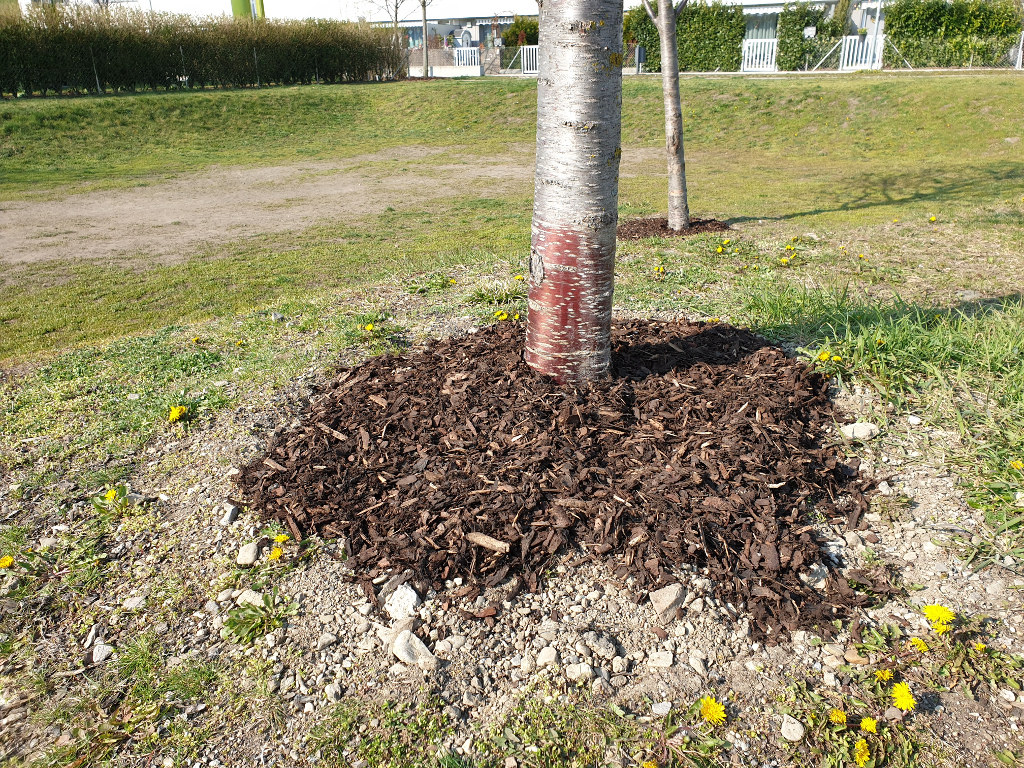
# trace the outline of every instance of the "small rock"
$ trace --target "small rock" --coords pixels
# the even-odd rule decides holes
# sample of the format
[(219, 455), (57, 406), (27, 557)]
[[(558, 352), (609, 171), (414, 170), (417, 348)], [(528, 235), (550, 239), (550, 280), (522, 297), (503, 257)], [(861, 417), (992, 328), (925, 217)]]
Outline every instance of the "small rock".
[(894, 706), (889, 706), (886, 710), (883, 716), (886, 720), (895, 721), (902, 720), (903, 716), (903, 712)]
[(648, 665), (657, 668), (667, 668), (672, 666), (673, 662), (673, 653), (669, 651), (658, 651), (651, 653), (648, 657)]
[(695, 655), (691, 655), (688, 660), (689, 666), (702, 677), (707, 677), (707, 667), (704, 660)]
[(660, 621), (664, 623), (671, 622), (675, 617), (676, 609), (682, 604), (686, 597), (686, 589), (680, 583), (675, 583), (650, 593), (649, 598), (652, 606)]
[(227, 526), (235, 522), (239, 514), (240, 510), (238, 506), (233, 504), (228, 503), (223, 506), (224, 512), (220, 520), (220, 525)]
[(450, 721), (455, 722), (464, 719), (464, 714), (462, 710), (457, 707), (450, 705), (444, 707), (443, 711)]
[(606, 696), (610, 695), (614, 692), (611, 684), (602, 677), (594, 679), (591, 686), (592, 694), (600, 696)]
[(859, 440), (864, 441), (872, 439), (881, 432), (878, 426), (869, 422), (859, 422), (854, 424), (844, 425), (840, 430), (841, 434), (848, 440)]
[(565, 671), (566, 676), (569, 680), (589, 682), (593, 677), (593, 669), (588, 663), (580, 663), (567, 665)]
[(425, 670), (435, 670), (439, 664), (438, 660), (420, 639), (409, 630), (405, 630), (396, 637), (392, 651), (401, 661), (411, 664), (415, 664)]
[(252, 542), (243, 545), (240, 549), (236, 559), (237, 564), (246, 566), (255, 564), (258, 554), (258, 542)]
[(542, 669), (548, 666), (554, 665), (559, 663), (559, 653), (553, 646), (547, 646), (540, 651), (537, 656), (536, 663), (538, 669)]
[(145, 605), (145, 597), (139, 596), (134, 596), (126, 599), (123, 603), (123, 608), (128, 611), (132, 611), (137, 610)]
[(283, 314), (276, 312), (272, 312), (271, 317), (272, 321), (276, 323), (284, 321), (285, 318)]
[(791, 742), (798, 742), (803, 739), (805, 732), (805, 727), (797, 720), (788, 714), (782, 716), (781, 735), (787, 740)]
[(338, 638), (333, 633), (325, 632), (320, 635), (317, 644), (317, 650), (320, 651), (325, 649), (338, 642)]
[(326, 698), (330, 701), (339, 701), (342, 697), (342, 693), (341, 686), (337, 683), (331, 683), (325, 687), (324, 692)]
[(704, 609), (704, 600), (701, 598), (697, 598), (690, 603), (688, 609), (691, 614), (696, 615), (700, 614)]
[(48, 549), (56, 546), (59, 542), (58, 538), (48, 537), (44, 537), (39, 540), (38, 549)]
[(909, 425), (914, 426), (920, 426), (923, 420), (919, 416), (915, 415), (910, 415), (907, 419)]
[(454, 635), (446, 639), (451, 646), (452, 650), (459, 650), (465, 645), (467, 641), (467, 637), (463, 635)]
[(1008, 689), (1000, 689), (998, 692), (999, 697), (1008, 703), (1012, 703), (1016, 701), (1016, 694), (1012, 690)]
[(399, 620), (407, 618), (413, 615), (416, 609), (421, 603), (420, 597), (410, 585), (406, 584), (401, 584), (390, 596), (384, 606), (385, 610), (393, 620)]
[(882, 480), (877, 487), (880, 494), (884, 496), (889, 496), (893, 495), (894, 491), (887, 481)]
[(96, 641), (98, 633), (100, 626), (99, 624), (93, 624), (86, 638), (83, 643), (83, 647), (87, 649)]
[(464, 691), (462, 700), (463, 706), (472, 707), (479, 707), (484, 703), (484, 699), (482, 695), (468, 691)]
[(858, 533), (854, 531), (849, 531), (844, 534), (844, 539), (848, 547), (849, 547), (855, 551), (860, 551), (864, 549), (864, 541)]
[(246, 605), (260, 606), (264, 604), (263, 596), (262, 594), (251, 589), (245, 589), (239, 594), (235, 600), (236, 604), (240, 607)]
[(98, 664), (103, 662), (109, 658), (113, 652), (113, 647), (102, 642), (98, 642), (94, 646), (91, 652), (91, 664)]
[(671, 702), (665, 701), (652, 704), (651, 709), (653, 714), (660, 717), (668, 715), (672, 708)]
[(528, 675), (534, 671), (536, 664), (533, 658), (530, 654), (526, 654), (522, 659), (520, 666), (522, 673)]
[(800, 574), (799, 578), (814, 589), (824, 589), (827, 585), (828, 575), (828, 569), (820, 562), (816, 562), (809, 567), (807, 574)]

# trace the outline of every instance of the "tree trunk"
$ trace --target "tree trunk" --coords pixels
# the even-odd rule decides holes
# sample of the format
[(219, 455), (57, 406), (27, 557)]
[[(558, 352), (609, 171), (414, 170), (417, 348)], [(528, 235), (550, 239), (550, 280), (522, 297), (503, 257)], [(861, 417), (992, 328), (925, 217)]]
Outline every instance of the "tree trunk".
[(427, 18), (427, 0), (421, 0), (422, 16), (422, 26), (423, 40), (422, 44), (423, 50), (423, 77), (426, 78), (429, 76), (428, 56), (428, 42), (427, 35), (428, 31)]
[(658, 15), (655, 23), (659, 31), (665, 124), (669, 191), (668, 196), (668, 221), (670, 229), (677, 231), (690, 227), (690, 221), (686, 186), (682, 115), (679, 82), (678, 46), (676, 21), (677, 13), (671, 0), (658, 0)]
[(580, 383), (607, 375), (610, 361), (610, 332), (617, 216), (618, 171), (620, 158), (622, 35), (622, 0), (545, 0), (540, 19), (537, 144), (529, 290), (529, 308), (525, 359), (534, 369), (565, 383)]

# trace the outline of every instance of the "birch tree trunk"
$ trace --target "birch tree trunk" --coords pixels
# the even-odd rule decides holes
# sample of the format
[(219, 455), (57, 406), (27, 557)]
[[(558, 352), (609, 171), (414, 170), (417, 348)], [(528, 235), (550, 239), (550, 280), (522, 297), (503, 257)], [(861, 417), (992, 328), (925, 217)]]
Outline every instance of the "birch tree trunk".
[(663, 89), (668, 177), (668, 223), (670, 229), (677, 231), (690, 227), (690, 217), (688, 208), (679, 75), (677, 31), (677, 17), (686, 5), (686, 0), (681, 0), (678, 6), (673, 6), (672, 0), (658, 0), (658, 14), (654, 14), (649, 2), (645, 0), (644, 5), (659, 33)]
[(428, 31), (427, 16), (427, 8), (428, 0), (421, 0), (422, 15), (423, 53), (423, 78), (429, 77), (428, 54), (428, 42), (427, 35)]
[(529, 305), (525, 359), (534, 369), (565, 383), (580, 383), (607, 375), (610, 361), (610, 332), (616, 232), (621, 116), (622, 0), (545, 0), (540, 19), (537, 144), (530, 270)]

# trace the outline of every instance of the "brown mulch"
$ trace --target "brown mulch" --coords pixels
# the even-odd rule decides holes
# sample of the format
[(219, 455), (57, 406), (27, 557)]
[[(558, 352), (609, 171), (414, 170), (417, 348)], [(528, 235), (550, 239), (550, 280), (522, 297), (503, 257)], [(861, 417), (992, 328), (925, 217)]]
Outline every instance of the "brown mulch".
[(652, 217), (632, 219), (620, 223), (617, 229), (617, 239), (622, 240), (635, 240), (647, 238), (689, 237), (697, 234), (729, 231), (730, 227), (726, 223), (713, 219), (691, 219), (691, 227), (680, 231), (676, 231), (669, 228), (667, 218)]
[[(826, 394), (827, 379), (750, 332), (723, 325), (630, 321), (613, 328), (614, 377), (586, 389), (563, 388), (535, 374), (521, 359), (522, 326), (506, 323), (398, 356), (381, 356), (342, 372), (311, 405), (300, 426), (272, 437), (266, 456), (243, 468), (236, 481), (251, 507), (286, 524), (297, 537), (311, 531), (344, 538), (362, 580), (408, 569), (440, 589), (444, 581), (461, 575), (477, 589), (519, 576), (513, 587), (536, 589), (552, 558), (578, 545), (586, 558), (604, 560), (615, 575), (651, 588), (674, 581), (672, 566), (684, 562), (708, 569), (719, 596), (750, 612), (754, 636), (778, 638), (780, 629), (819, 627), (867, 601), (841, 578), (830, 577), (827, 593), (807, 587), (798, 576), (822, 558), (811, 518), (840, 519), (855, 529), (866, 504), (857, 460), (847, 461), (825, 435), (836, 414)], [(861, 573), (859, 579), (876, 592), (887, 588)]]

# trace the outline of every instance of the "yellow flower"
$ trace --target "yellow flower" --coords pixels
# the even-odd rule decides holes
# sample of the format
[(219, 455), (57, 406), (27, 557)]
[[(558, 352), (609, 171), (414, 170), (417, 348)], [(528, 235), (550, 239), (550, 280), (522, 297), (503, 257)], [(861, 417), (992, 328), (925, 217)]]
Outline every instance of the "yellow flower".
[(713, 725), (720, 725), (726, 721), (726, 714), (723, 705), (711, 696), (705, 696), (699, 701), (700, 707), (699, 712), (702, 720)]
[(864, 259), (867, 257), (863, 254), (858, 254), (858, 258), (860, 259)]
[(885, 344), (885, 343), (884, 339), (880, 338), (876, 338), (876, 345), (881, 346)]
[(916, 637), (909, 639), (908, 645), (915, 649), (921, 653), (926, 653), (930, 649), (923, 639)]
[(454, 278), (450, 278), (452, 279), (449, 279), (449, 284), (456, 284), (456, 280)]
[(371, 323), (369, 323), (365, 325), (365, 330), (369, 332), (372, 332), (375, 326)]
[(110, 501), (114, 500), (117, 496), (117, 489), (111, 487), (104, 496), (104, 500)]
[(817, 355), (817, 359), (822, 362), (828, 361), (831, 356), (830, 352), (827, 350), (823, 350)]
[(13, 557), (10, 555), (6, 555), (0, 558), (0, 569), (8, 569), (13, 565), (14, 561)]
[(286, 542), (290, 540), (290, 536), (282, 533), (274, 537), (274, 541), (279, 544)]
[(723, 246), (727, 246), (731, 243), (731, 239), (724, 239), (722, 243)]
[(779, 259), (780, 263), (784, 265), (788, 265), (790, 261), (790, 259), (784, 257)]
[(987, 650), (987, 645), (984, 643), (979, 641), (974, 643), (973, 647), (975, 651), (981, 653)]
[(514, 280), (519, 281), (524, 281), (525, 279), (524, 275), (520, 274), (514, 277)]
[(951, 627), (949, 624), (941, 622), (933, 622), (931, 625), (932, 630), (936, 634), (941, 636), (946, 634), (951, 631)]
[(898, 218), (894, 218), (893, 221), (893, 223), (898, 223), (899, 219)]
[(844, 711), (834, 708), (830, 710), (828, 717), (831, 722), (838, 725), (845, 725), (847, 721), (847, 717)]
[(240, 347), (244, 345), (244, 341), (240, 340), (236, 342), (236, 345)]
[(937, 218), (936, 216), (931, 216), (929, 219), (930, 222), (936, 222)]
[(1017, 459), (1010, 462), (1010, 466), (1014, 469), (1020, 471), (1024, 471), (1024, 461), (1020, 460), (1021, 459)]
[(200, 338), (198, 337), (195, 337), (192, 339), (193, 343), (198, 343), (200, 342)]
[(863, 768), (870, 758), (870, 752), (867, 743), (865, 739), (859, 739), (856, 743), (854, 749), (854, 756), (856, 763), (859, 768)]
[(916, 707), (916, 702), (907, 683), (902, 682), (896, 684), (893, 688), (891, 694), (894, 706), (905, 712), (911, 711)]
[(886, 669), (880, 669), (875, 671), (875, 677), (877, 681), (885, 682), (893, 679), (893, 671)]
[(517, 320), (516, 321), (520, 320), (520, 315), (521, 314), (517, 313), (513, 316), (513, 320)]
[(278, 560), (283, 556), (283, 550), (279, 547), (274, 547), (268, 556), (271, 561)]
[(659, 768), (657, 761), (653, 760), (649, 760), (642, 763), (641, 768)]
[(186, 406), (175, 406), (170, 409), (168, 418), (169, 422), (173, 423), (179, 421), (182, 417), (186, 415), (188, 410)]
[(861, 730), (869, 733), (876, 734), (877, 732), (877, 723), (876, 719), (869, 717), (863, 717), (859, 726)]
[(840, 362), (842, 361), (842, 357), (838, 355), (835, 355), (831, 356), (831, 361), (834, 362)]
[(724, 250), (722, 246), (720, 246), (716, 248), (718, 254), (719, 253), (723, 253), (723, 249)]
[(944, 606), (936, 604), (922, 606), (922, 612), (929, 621), (935, 623), (949, 623), (955, 620), (956, 616), (954, 612), (948, 608)]

